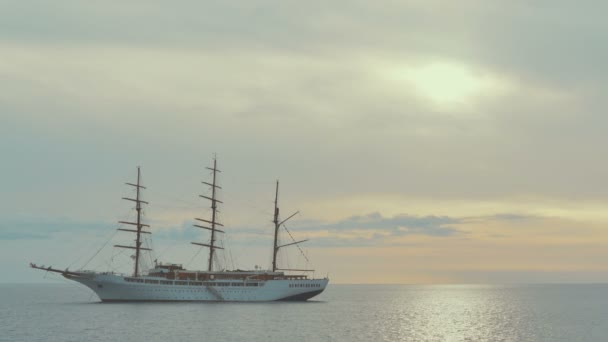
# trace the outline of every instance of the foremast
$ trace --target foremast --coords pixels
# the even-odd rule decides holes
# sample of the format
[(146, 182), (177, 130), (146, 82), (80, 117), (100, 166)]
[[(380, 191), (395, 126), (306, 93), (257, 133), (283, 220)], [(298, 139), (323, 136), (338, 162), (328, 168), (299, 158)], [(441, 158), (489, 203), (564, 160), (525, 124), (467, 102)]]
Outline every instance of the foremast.
[(199, 218), (195, 218), (195, 220), (203, 222), (211, 227), (194, 224), (195, 227), (208, 230), (211, 232), (210, 239), (208, 244), (196, 242), (191, 242), (192, 244), (209, 248), (208, 267), (208, 272), (213, 270), (214, 249), (222, 249), (224, 248), (216, 245), (216, 233), (224, 233), (224, 231), (215, 227), (219, 226), (223, 228), (222, 224), (217, 222), (217, 203), (224, 203), (216, 199), (217, 193), (216, 189), (221, 189), (221, 187), (216, 184), (217, 178), (217, 173), (221, 172), (217, 167), (217, 159), (214, 155), (213, 168), (207, 167), (205, 168), (212, 171), (212, 183), (202, 182), (212, 188), (211, 193), (211, 197), (200, 195), (199, 196), (211, 201), (211, 207), (212, 211), (211, 216), (211, 220), (208, 220)]
[(139, 267), (140, 251), (144, 250), (147, 251), (151, 251), (151, 249), (142, 247), (141, 234), (151, 234), (151, 232), (143, 230), (143, 227), (151, 227), (147, 224), (142, 224), (142, 204), (149, 204), (148, 202), (141, 200), (140, 189), (147, 189), (140, 184), (141, 176), (140, 167), (137, 167), (137, 181), (135, 184), (131, 183), (125, 183), (125, 184), (136, 188), (136, 197), (135, 199), (123, 197), (122, 199), (135, 202), (136, 206), (135, 209), (137, 213), (137, 217), (136, 222), (119, 221), (119, 223), (130, 225), (134, 225), (137, 229), (131, 229), (119, 228), (116, 230), (136, 233), (135, 246), (118, 245), (114, 245), (114, 247), (130, 249), (134, 249), (135, 251), (134, 270), (133, 277), (139, 277)]

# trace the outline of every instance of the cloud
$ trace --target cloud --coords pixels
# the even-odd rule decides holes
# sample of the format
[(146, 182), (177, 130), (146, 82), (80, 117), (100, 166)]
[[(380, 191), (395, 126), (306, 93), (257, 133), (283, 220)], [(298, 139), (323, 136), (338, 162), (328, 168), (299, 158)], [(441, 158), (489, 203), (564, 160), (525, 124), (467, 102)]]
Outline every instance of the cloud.
[[(384, 217), (378, 212), (360, 216), (353, 216), (333, 222), (314, 220), (300, 220), (289, 225), (290, 235), (297, 240), (304, 238), (310, 238), (309, 247), (327, 247), (380, 246), (394, 243), (406, 245), (408, 243), (391, 241), (391, 237), (403, 237), (411, 235), (416, 235), (438, 237), (446, 237), (463, 233), (451, 225), (462, 223), (462, 219), (443, 216), (427, 216), (421, 217), (402, 214), (391, 217)], [(272, 230), (251, 227), (240, 226), (226, 228), (231, 240), (237, 244), (253, 244), (266, 246), (272, 237)], [(286, 244), (292, 241), (282, 228), (281, 235)]]
[(458, 231), (449, 225), (461, 223), (461, 219), (454, 218), (443, 216), (427, 216), (421, 217), (404, 214), (398, 215), (391, 217), (383, 217), (379, 212), (375, 212), (361, 216), (354, 216), (332, 223), (322, 223), (318, 222), (302, 223), (298, 224), (298, 229), (308, 230), (312, 231), (319, 230), (335, 231), (337, 232), (349, 230), (367, 230), (377, 232), (387, 232), (392, 235), (401, 235), (418, 234), (434, 236), (446, 236), (454, 234)]
[[(405, 246), (420, 245), (418, 238), (437, 238), (474, 239), (487, 234), (493, 238), (508, 238), (508, 230), (504, 230), (507, 234), (502, 234), (488, 231), (487, 226), (508, 225), (514, 227), (523, 225), (528, 227), (536, 222), (541, 224), (551, 218), (534, 215), (529, 215), (513, 213), (504, 213), (474, 217), (458, 217), (430, 215), (426, 216), (418, 216), (401, 214), (390, 217), (385, 217), (377, 212), (365, 215), (349, 217), (335, 222), (307, 221), (295, 223), (292, 230), (299, 236), (312, 236), (311, 246), (320, 247), (389, 246)], [(416, 239), (407, 239), (413, 235)]]
[(515, 213), (501, 213), (497, 214), (477, 217), (467, 217), (462, 219), (462, 223), (466, 223), (475, 222), (475, 223), (491, 221), (507, 222), (511, 222), (515, 223), (520, 222), (528, 222), (532, 221), (537, 220), (547, 219), (549, 217), (544, 217), (536, 215), (521, 214)]
[[(353, 216), (334, 222), (327, 222), (314, 220), (295, 222), (289, 229), (292, 234), (300, 238), (311, 237), (310, 245), (315, 247), (332, 246), (379, 245), (395, 243), (390, 241), (390, 237), (402, 237), (410, 235), (416, 235), (440, 237), (446, 237), (463, 233), (451, 225), (463, 224), (465, 219), (442, 216), (425, 216), (421, 217), (403, 214), (390, 217), (385, 217), (376, 212), (360, 216)], [(262, 228), (246, 225), (239, 225), (235, 226), (229, 226), (223, 229), (229, 237), (225, 240), (226, 235), (222, 234), (216, 237), (223, 243), (227, 241), (234, 246), (266, 246), (271, 242), (273, 229), (266, 227)], [(173, 226), (155, 227), (151, 238), (155, 241), (188, 243), (192, 241), (207, 241), (209, 236), (207, 231), (192, 226), (198, 222), (187, 220), (179, 225)], [(283, 230), (281, 230), (284, 239), (289, 239)]]
[(108, 228), (112, 226), (111, 224), (102, 222), (80, 222), (65, 218), (63, 219), (49, 219), (45, 220), (41, 219), (33, 220), (30, 219), (20, 220), (13, 219), (4, 221), (0, 223), (0, 240), (41, 240), (50, 239), (60, 234), (87, 235), (105, 235)]
[[(522, 193), (605, 197), (597, 185), (602, 180), (600, 170), (608, 164), (597, 156), (607, 141), (602, 129), (607, 123), (600, 95), (605, 92), (603, 64), (592, 60), (605, 55), (602, 36), (606, 23), (590, 6), (576, 6), (560, 1), (554, 5), (476, 1), (451, 6), (439, 1), (390, 2), (381, 6), (366, 2), (306, 3), (260, 1), (250, 4), (188, 2), (178, 7), (167, 2), (114, 4), (84, 4), (68, 0), (50, 5), (40, 0), (37, 7), (14, 1), (2, 14), (7, 29), (2, 31), (3, 79), (1, 97), (5, 111), (7, 146), (22, 146), (24, 156), (38, 153), (67, 160), (59, 165), (71, 165), (70, 158), (95, 163), (90, 156), (124, 160), (135, 152), (149, 164), (177, 150), (195, 156), (202, 146), (222, 146), (223, 152), (248, 161), (252, 153), (267, 161), (258, 174), (276, 173), (294, 175), (298, 183), (319, 183), (319, 188), (346, 191), (359, 182), (356, 192), (397, 192), (458, 198), (488, 198)], [(467, 95), (467, 107), (447, 105), (437, 110), (419, 91), (440, 95), (448, 83), (435, 77), (454, 68), (422, 73), (433, 65), (456, 66), (464, 84), (496, 78), (510, 85), (508, 91), (495, 94)], [(394, 77), (400, 71), (405, 79), (420, 78), (421, 90), (409, 82), (388, 82), (376, 70), (387, 70)], [(144, 122), (147, 126), (133, 137), (131, 128)], [(297, 192), (318, 192), (316, 188), (302, 186)], [(32, 167), (30, 158), (12, 157)], [(53, 151), (70, 151), (64, 155), (52, 155)], [(361, 182), (376, 174), (375, 182)], [(90, 154), (77, 148), (85, 145)], [(278, 163), (280, 168), (263, 167)], [(582, 43), (586, 48), (572, 49)], [(456, 83), (447, 90), (460, 88)]]
[(200, 240), (202, 235), (204, 235), (204, 230), (193, 227), (194, 221), (187, 220), (180, 225), (169, 227), (164, 227), (161, 229), (153, 232), (152, 239), (157, 240), (166, 240), (190, 242), (195, 242)]

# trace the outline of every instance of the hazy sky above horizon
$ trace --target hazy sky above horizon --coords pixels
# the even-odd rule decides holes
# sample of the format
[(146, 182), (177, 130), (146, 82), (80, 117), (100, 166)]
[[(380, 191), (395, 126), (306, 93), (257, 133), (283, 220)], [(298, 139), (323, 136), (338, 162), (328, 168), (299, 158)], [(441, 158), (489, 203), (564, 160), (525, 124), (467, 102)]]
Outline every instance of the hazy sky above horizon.
[[(608, 82), (608, 22), (604, 19), (608, 3), (597, 1), (306, 1), (119, 1), (89, 2), (60, 0), (56, 1), (3, 1), (0, 6), (0, 149), (3, 158), (0, 182), (0, 265), (4, 271), (0, 282), (43, 281), (43, 275), (27, 268), (27, 261), (80, 268), (106, 241), (129, 242), (129, 235), (114, 234), (115, 222), (129, 217), (131, 205), (119, 199), (132, 193), (122, 183), (134, 181), (136, 166), (141, 165), (147, 198), (146, 221), (151, 224), (158, 259), (203, 268), (207, 258), (188, 242), (206, 240), (205, 232), (191, 228), (193, 217), (209, 215), (208, 204), (196, 196), (209, 190), (199, 182), (208, 180), (212, 154), (217, 153), (221, 176), (222, 219), (226, 226), (231, 267), (269, 266), (272, 231), (271, 220), (275, 178), (281, 179), (281, 213), (302, 212), (287, 225), (296, 239), (311, 238), (305, 249), (311, 263), (304, 262), (296, 248), (282, 257), (286, 266), (311, 267), (343, 283), (608, 282), (608, 218), (606, 89)], [(129, 271), (128, 255), (107, 247), (88, 267)]]

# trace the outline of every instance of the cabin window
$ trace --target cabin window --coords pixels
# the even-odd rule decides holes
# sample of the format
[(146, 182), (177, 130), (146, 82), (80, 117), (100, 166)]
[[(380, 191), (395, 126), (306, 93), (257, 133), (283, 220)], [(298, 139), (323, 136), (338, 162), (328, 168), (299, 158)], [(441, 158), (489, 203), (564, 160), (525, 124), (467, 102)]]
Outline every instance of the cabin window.
[(230, 286), (230, 283), (226, 282), (213, 282), (209, 284), (212, 286)]
[(173, 281), (160, 281), (160, 284), (167, 285), (172, 285), (173, 283)]
[(128, 282), (132, 282), (143, 283), (144, 281), (143, 279), (131, 278), (124, 278), (124, 280)]

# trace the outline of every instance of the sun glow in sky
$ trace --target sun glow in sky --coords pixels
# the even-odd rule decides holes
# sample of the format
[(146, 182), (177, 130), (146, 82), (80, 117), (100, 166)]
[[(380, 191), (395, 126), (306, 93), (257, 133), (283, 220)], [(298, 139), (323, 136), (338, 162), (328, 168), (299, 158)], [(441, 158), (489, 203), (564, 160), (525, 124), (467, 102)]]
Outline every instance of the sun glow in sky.
[(500, 90), (505, 91), (505, 84), (495, 78), (466, 66), (455, 62), (433, 62), (426, 64), (418, 64), (395, 67), (387, 67), (383, 72), (385, 78), (392, 82), (394, 87), (405, 88), (408, 93), (412, 91), (425, 98), (443, 109), (448, 109), (452, 106), (465, 105), (475, 101), (477, 97), (485, 95), (495, 95)]

